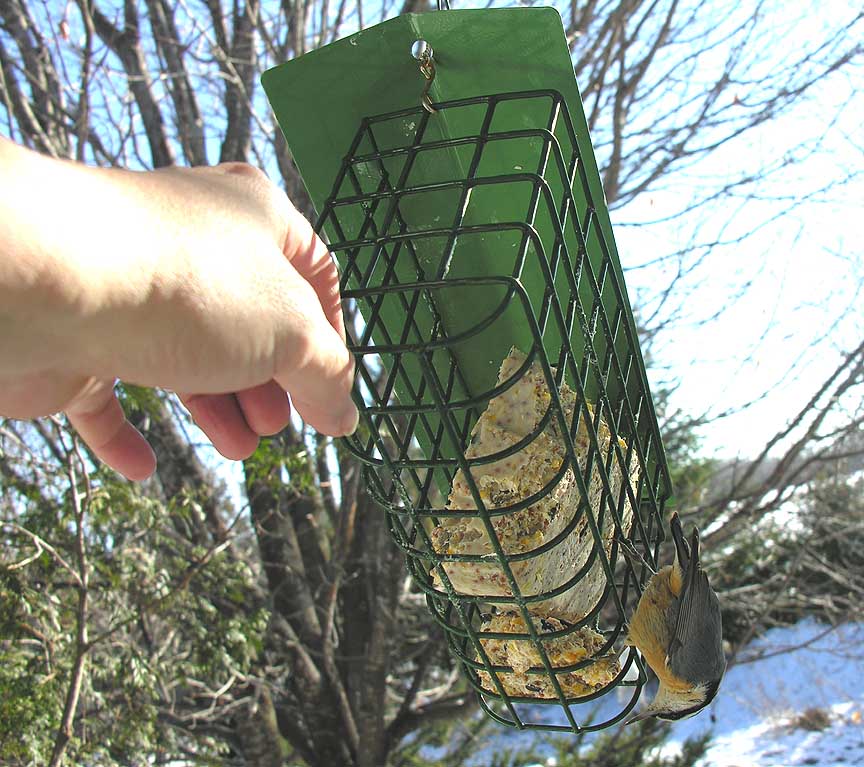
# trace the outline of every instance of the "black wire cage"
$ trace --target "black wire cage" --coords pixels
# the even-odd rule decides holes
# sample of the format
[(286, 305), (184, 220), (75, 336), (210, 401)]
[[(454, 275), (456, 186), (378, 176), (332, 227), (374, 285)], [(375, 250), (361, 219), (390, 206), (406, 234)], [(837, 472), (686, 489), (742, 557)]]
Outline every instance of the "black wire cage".
[[(625, 538), (650, 563), (655, 563), (663, 532), (663, 506), (670, 493), (669, 478), (632, 315), (615, 252), (599, 221), (597, 204), (566, 103), (557, 91), (531, 91), (453, 100), (363, 119), (317, 223), (339, 263), (350, 347), (356, 361), (355, 400), (361, 412), (361, 427), (345, 444), (365, 463), (365, 482), (386, 512), (393, 538), (405, 553), (407, 566), (485, 710), (499, 722), (516, 727), (571, 731), (603, 729), (619, 721), (634, 707), (647, 675), (637, 652), (624, 646), (627, 622), (650, 572), (620, 555)], [(527, 379), (544, 409), (525, 432), (487, 454), (476, 448), (476, 428), (485, 411), (510, 406)], [(524, 495), (491, 495), (483, 489), (483, 472), (529, 454), (521, 472), (555, 454), (541, 482)], [(569, 486), (559, 522), (543, 535), (511, 547), (501, 531), (506, 524), (520, 524), (551, 498), (564, 498), (562, 485)], [(441, 545), (446, 526), (471, 526), (486, 544), (483, 551)], [(564, 575), (533, 589), (524, 575), (557, 562)], [(592, 702), (620, 685), (626, 693), (599, 717)], [(562, 616), (551, 607), (581, 593), (581, 609)], [(465, 572), (486, 574), (475, 589), (464, 586)], [(506, 376), (499, 368), (512, 346), (518, 349)], [(459, 483), (470, 502), (454, 504), (454, 483)]]

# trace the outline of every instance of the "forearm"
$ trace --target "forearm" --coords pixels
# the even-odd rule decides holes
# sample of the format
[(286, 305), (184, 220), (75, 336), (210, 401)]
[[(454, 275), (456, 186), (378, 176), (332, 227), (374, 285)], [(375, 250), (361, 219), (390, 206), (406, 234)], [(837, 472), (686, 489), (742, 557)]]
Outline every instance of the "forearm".
[[(136, 293), (151, 280), (146, 264), (132, 262), (124, 255), (123, 240), (129, 236), (127, 211), (131, 192), (123, 183), (117, 183), (123, 171), (92, 169), (79, 164), (42, 157), (0, 137), (0, 341), (0, 376), (69, 367), (87, 368), (89, 356), (101, 353), (90, 330), (105, 322), (114, 322), (137, 301)], [(120, 315), (109, 318), (111, 311)]]

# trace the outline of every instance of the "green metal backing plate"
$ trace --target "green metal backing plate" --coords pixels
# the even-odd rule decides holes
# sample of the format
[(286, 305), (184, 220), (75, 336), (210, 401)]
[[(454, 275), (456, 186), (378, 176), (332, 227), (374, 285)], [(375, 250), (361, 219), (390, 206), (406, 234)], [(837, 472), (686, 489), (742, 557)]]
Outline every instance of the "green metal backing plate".
[[(595, 212), (622, 287), (623, 281), (608, 213), (561, 19), (555, 8), (519, 8), (407, 14), (362, 31), (265, 72), (261, 80), (316, 209), (321, 211), (363, 118), (417, 106), (425, 82), (410, 49), (417, 39), (426, 40), (433, 47), (437, 73), (430, 94), (434, 102), (516, 91), (555, 90), (562, 94), (571, 114)], [(494, 330), (453, 349), (472, 395), (493, 387), (499, 364), (514, 344), (528, 352), (532, 339), (524, 321), (511, 314), (496, 322)], [(491, 236), (486, 244), (471, 237), (470, 253), (460, 251), (458, 241), (450, 259), (443, 260), (440, 245), (432, 241), (419, 255), (428, 268), (427, 279), (510, 274), (513, 263), (502, 261), (501, 243)], [(500, 302), (500, 291), (490, 290), (488, 303), (474, 291), (468, 300), (457, 291), (445, 292), (436, 308), (451, 334), (474, 323)], [(519, 220), (525, 216), (526, 202), (499, 186), (471, 203), (465, 214), (465, 224)], [(427, 156), (418, 153), (411, 175), (412, 183), (434, 182), (443, 178), (465, 178), (472, 147)], [(456, 193), (436, 199), (402, 200), (400, 211), (410, 226), (428, 226), (429, 220), (452, 221)], [(494, 130), (515, 130), (545, 127), (549, 102), (536, 107), (496, 111)], [(514, 173), (514, 168), (531, 169), (524, 156), (514, 156), (511, 150), (497, 150), (490, 143), (484, 151), (482, 174)], [(478, 129), (442, 114), (431, 116), (424, 141), (472, 134)], [(520, 278), (536, 308), (541, 302), (546, 283), (538, 270), (526, 270)], [(628, 389), (649, 391), (639, 349), (635, 349), (639, 372), (629, 380)], [(551, 333), (543, 338), (548, 356), (554, 365), (562, 341)], [(655, 429), (653, 411), (640, 417), (639, 431)], [(625, 292), (623, 299), (632, 339), (636, 337), (632, 312)], [(385, 317), (394, 329), (404, 326), (404, 316)], [(537, 226), (545, 242), (555, 238), (540, 221)], [(588, 252), (593, 264), (600, 260), (589, 241)], [(404, 134), (392, 137), (394, 146), (407, 143)], [(573, 340), (575, 354), (581, 354), (582, 341)], [(597, 394), (590, 383), (585, 387), (589, 397)], [(525, 141), (522, 155), (535, 150)], [(405, 123), (404, 131), (412, 131), (414, 123)], [(610, 295), (608, 313), (616, 300)]]

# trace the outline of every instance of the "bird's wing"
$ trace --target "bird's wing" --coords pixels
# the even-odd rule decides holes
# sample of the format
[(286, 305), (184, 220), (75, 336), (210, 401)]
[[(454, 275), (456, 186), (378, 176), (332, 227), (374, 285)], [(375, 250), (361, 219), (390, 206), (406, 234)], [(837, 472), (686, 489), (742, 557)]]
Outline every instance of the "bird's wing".
[(675, 675), (694, 683), (707, 682), (719, 678), (725, 669), (725, 662), (722, 650), (722, 632), (719, 600), (709, 584), (707, 574), (695, 563), (686, 574), (681, 596), (678, 615), (669, 649), (667, 664)]

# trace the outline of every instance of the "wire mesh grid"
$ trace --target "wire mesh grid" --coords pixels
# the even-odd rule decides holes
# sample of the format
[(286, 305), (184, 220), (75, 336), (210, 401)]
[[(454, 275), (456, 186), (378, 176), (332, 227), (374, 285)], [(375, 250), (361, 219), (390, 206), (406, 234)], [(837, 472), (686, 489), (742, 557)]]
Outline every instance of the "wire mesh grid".
[[(533, 90), (435, 103), (434, 115), (419, 107), (363, 119), (317, 223), (339, 263), (349, 342), (357, 367), (354, 397), (361, 411), (361, 427), (345, 444), (365, 463), (366, 485), (387, 514), (392, 537), (405, 553), (408, 568), (486, 712), (498, 721), (516, 727), (572, 731), (601, 729), (621, 720), (634, 706), (647, 677), (639, 654), (623, 647), (627, 621), (649, 572), (620, 557), (620, 540), (627, 538), (649, 563), (656, 563), (669, 478), (623, 280), (601, 228), (570, 115), (560, 93)], [(516, 396), (530, 379), (543, 410), (525, 429), (488, 453), (476, 449), (478, 423), (487, 411), (521, 407)], [(542, 462), (545, 468), (527, 491), (490, 494), (485, 478), (495, 467), (499, 474), (519, 464), (526, 478)], [(631, 693), (598, 720), (591, 702), (620, 685)], [(483, 546), (458, 546), (470, 528)], [(500, 366), (512, 345), (518, 348), (506, 375)], [(507, 539), (508, 526), (533, 535)], [(554, 583), (537, 572), (558, 569)], [(456, 482), (462, 488), (463, 502), (454, 503)], [(548, 534), (537, 536), (540, 516)]]

